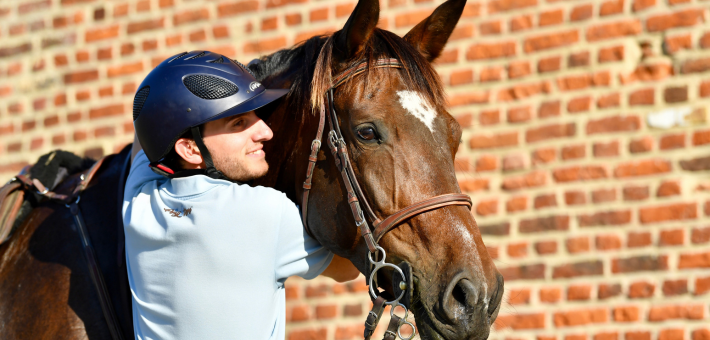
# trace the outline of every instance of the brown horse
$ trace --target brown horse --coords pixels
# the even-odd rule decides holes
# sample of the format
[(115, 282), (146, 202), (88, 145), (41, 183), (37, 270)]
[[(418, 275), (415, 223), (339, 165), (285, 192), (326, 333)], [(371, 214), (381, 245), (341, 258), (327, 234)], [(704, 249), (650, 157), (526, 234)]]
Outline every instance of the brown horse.
[[(403, 38), (375, 28), (379, 14), (379, 1), (361, 0), (343, 28), (331, 37), (314, 37), (296, 47), (263, 58), (250, 66), (266, 87), (292, 88), (288, 99), (265, 108), (259, 112), (274, 131), (275, 139), (265, 145), (271, 173), (254, 184), (267, 185), (285, 192), (293, 200), (301, 204), (302, 186), (312, 139), (318, 124), (318, 116), (311, 113), (321, 106), (331, 78), (353, 64), (384, 58), (397, 58), (405, 68), (371, 69), (335, 89), (334, 104), (357, 178), (375, 213), (381, 218), (411, 204), (436, 195), (459, 192), (453, 166), (453, 159), (459, 144), (461, 129), (445, 109), (441, 82), (430, 64), (441, 52), (464, 8), (465, 0), (452, 0), (445, 3)], [(63, 205), (45, 201), (36, 207), (8, 241), (0, 247), (0, 334), (9, 339), (110, 339), (69, 212)], [(389, 262), (407, 261), (413, 265), (414, 297), (412, 304), (419, 332), (425, 339), (485, 339), (498, 311), (503, 290), (502, 280), (486, 250), (473, 217), (465, 207), (450, 206), (418, 215), (404, 222), (383, 237), (379, 244), (387, 251)], [(132, 338), (130, 302), (121, 243), (120, 205), (123, 190), (117, 185), (125, 172), (128, 154), (126, 149), (105, 162), (89, 188), (83, 193), (80, 205), (124, 334)], [(318, 155), (309, 204), (308, 225), (317, 239), (334, 252), (349, 259), (364, 273), (368, 271), (367, 250), (350, 213), (344, 185), (331, 156), (324, 148)], [(381, 287), (389, 287), (389, 275), (383, 274)]]

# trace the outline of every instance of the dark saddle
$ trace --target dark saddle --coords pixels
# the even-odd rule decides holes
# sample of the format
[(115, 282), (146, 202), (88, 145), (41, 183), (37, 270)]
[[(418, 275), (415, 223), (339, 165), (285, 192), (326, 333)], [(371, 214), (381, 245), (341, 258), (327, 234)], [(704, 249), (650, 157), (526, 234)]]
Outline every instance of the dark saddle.
[[(118, 154), (107, 156), (97, 161), (77, 156), (72, 153), (59, 150), (51, 152), (41, 157), (35, 165), (26, 167), (0, 189), (0, 245), (8, 240), (30, 214), (35, 207), (44, 202), (53, 201), (65, 205), (73, 217), (93, 284), (97, 291), (104, 316), (110, 333), (114, 340), (133, 338), (132, 334), (124, 334), (129, 327), (121, 327), (112, 304), (111, 293), (107, 288), (87, 227), (78, 204), (84, 191), (97, 182), (100, 173), (109, 167), (122, 167), (116, 172), (121, 176), (110, 176), (110, 181), (117, 180), (118, 210), (123, 197), (123, 190), (128, 173), (130, 162), (130, 144)], [(124, 243), (122, 220), (105, 222), (109, 225), (120, 224), (116, 242), (117, 242), (119, 270), (125, 271), (125, 266), (120, 266), (125, 259), (123, 255)]]

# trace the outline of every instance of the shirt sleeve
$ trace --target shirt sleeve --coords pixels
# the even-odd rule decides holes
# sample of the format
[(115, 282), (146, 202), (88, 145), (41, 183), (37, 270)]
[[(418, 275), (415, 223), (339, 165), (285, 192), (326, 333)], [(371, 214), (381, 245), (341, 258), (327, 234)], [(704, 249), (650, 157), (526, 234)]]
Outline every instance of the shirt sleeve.
[(324, 247), (316, 240), (307, 234), (302, 224), (300, 215), (298, 209), (295, 204), (282, 194), (282, 212), (278, 245), (276, 262), (276, 279), (282, 284), (287, 277), (295, 275), (308, 279), (313, 279), (325, 270), (330, 263), (334, 254)]

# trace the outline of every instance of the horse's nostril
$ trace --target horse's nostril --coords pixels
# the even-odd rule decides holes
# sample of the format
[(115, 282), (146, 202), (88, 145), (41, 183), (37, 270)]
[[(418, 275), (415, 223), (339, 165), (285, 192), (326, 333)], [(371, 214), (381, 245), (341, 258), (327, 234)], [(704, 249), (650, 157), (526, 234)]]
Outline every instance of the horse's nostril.
[(452, 296), (454, 300), (464, 307), (466, 306), (466, 294), (460, 284), (457, 284), (454, 288), (452, 292)]
[(460, 318), (465, 318), (475, 306), (478, 302), (478, 291), (475, 287), (472, 282), (465, 278), (458, 280), (453, 280), (446, 292), (444, 307), (444, 312), (449, 321), (453, 323), (458, 323)]

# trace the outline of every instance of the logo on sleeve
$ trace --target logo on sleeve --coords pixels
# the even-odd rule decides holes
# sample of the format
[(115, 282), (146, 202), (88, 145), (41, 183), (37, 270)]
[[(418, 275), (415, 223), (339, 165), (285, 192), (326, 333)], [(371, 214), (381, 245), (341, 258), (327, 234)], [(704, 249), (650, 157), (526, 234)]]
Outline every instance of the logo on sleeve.
[(192, 207), (188, 208), (183, 208), (183, 210), (182, 211), (168, 208), (164, 208), (164, 211), (168, 213), (173, 217), (181, 218), (181, 217), (189, 215), (192, 211)]

